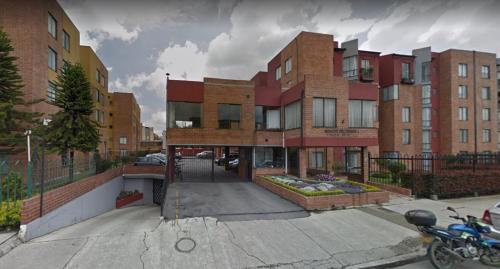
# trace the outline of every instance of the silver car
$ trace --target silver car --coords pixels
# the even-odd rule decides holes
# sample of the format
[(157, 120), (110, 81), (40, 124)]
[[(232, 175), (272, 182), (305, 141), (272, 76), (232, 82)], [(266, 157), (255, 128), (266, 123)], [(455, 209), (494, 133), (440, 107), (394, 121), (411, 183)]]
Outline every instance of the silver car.
[(483, 222), (484, 222), (492, 226), (492, 236), (496, 238), (500, 238), (500, 202), (494, 206), (489, 209), (485, 210), (484, 214), (483, 215)]

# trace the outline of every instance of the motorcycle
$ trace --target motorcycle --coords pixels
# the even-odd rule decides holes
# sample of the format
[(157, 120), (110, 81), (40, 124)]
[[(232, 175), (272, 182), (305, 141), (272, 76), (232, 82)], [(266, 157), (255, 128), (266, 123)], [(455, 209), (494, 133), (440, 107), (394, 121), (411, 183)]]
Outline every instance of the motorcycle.
[(411, 210), (405, 213), (405, 218), (408, 223), (416, 225), (421, 234), (421, 238), (423, 245), (427, 247), (427, 254), (433, 266), (437, 269), (447, 269), (452, 268), (455, 264), (467, 261), (479, 261), (484, 264), (490, 266), (500, 267), (500, 241), (488, 238), (486, 235), (491, 232), (490, 226), (481, 222), (478, 218), (469, 215), (465, 218), (461, 217), (457, 211), (451, 207), (446, 209), (456, 214), (449, 217), (456, 220), (460, 220), (463, 224), (451, 224), (447, 228), (436, 226), (437, 219), (433, 212), (425, 210)]

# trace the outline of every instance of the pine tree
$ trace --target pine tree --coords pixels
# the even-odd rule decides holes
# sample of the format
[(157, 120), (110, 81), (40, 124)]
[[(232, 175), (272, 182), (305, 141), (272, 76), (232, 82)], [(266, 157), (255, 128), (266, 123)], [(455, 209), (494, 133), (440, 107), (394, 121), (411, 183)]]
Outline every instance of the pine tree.
[(39, 117), (43, 114), (28, 111), (28, 109), (21, 109), (42, 100), (32, 100), (28, 101), (24, 100), (23, 85), (21, 76), (15, 62), (18, 58), (11, 55), (14, 50), (7, 35), (0, 27), (0, 153), (6, 153), (10, 154), (24, 150), (26, 143), (24, 132), (28, 129), (36, 128), (39, 124)]
[(99, 142), (98, 125), (91, 117), (93, 110), (93, 102), (90, 89), (90, 84), (81, 65), (77, 64), (66, 63), (62, 68), (58, 76), (56, 86), (57, 92), (55, 100), (53, 104), (62, 109), (53, 115), (45, 133), (47, 143), (49, 147), (58, 151), (60, 155), (70, 154), (70, 178), (73, 179), (73, 173), (74, 151), (89, 152), (96, 149)]

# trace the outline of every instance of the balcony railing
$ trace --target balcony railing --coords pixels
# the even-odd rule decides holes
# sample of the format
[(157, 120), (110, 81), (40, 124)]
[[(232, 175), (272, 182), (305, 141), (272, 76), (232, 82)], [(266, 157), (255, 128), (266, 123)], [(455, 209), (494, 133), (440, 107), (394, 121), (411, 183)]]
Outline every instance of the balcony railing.
[(415, 83), (414, 77), (413, 73), (411, 73), (405, 76), (402, 76), (401, 83), (403, 84), (407, 84), (411, 85)]
[(360, 73), (361, 77), (361, 81), (370, 82), (374, 80), (374, 74), (373, 76), (374, 71), (372, 67), (368, 67), (370, 68), (362, 68)]

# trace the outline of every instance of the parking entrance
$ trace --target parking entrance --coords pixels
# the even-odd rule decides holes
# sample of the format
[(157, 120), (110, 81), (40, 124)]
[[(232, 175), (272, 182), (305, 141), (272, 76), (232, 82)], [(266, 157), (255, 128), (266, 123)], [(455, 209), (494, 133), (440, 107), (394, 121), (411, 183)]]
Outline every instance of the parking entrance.
[(179, 182), (222, 182), (245, 181), (249, 180), (248, 169), (251, 158), (248, 156), (251, 151), (243, 147), (193, 147), (179, 146), (175, 148), (176, 156), (175, 173), (175, 180)]

